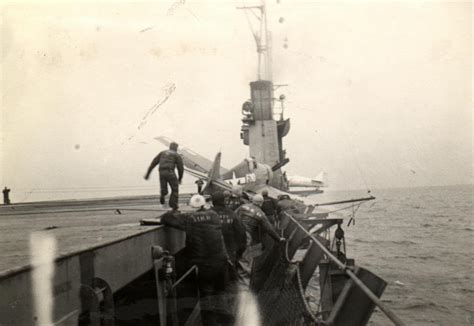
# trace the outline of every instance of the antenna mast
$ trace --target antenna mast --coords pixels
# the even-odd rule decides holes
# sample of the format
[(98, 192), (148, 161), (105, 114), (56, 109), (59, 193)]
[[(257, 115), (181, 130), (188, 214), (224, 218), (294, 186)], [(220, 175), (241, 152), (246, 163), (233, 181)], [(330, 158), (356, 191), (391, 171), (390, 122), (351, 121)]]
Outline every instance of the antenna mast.
[[(237, 7), (237, 9), (245, 10), (246, 17), (250, 28), (254, 37), (256, 44), (258, 56), (258, 67), (257, 76), (258, 80), (263, 80), (272, 81), (272, 73), (271, 50), (271, 34), (268, 30), (266, 7), (265, 0), (261, 0), (261, 5), (255, 6), (249, 6)], [(259, 23), (259, 30), (256, 31), (251, 22), (248, 12), (250, 12)]]

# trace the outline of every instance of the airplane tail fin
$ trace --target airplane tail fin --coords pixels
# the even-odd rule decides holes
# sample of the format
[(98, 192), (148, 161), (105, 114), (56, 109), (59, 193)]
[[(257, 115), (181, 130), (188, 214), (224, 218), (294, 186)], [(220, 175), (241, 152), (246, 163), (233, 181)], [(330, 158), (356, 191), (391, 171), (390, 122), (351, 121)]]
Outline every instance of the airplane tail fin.
[(208, 173), (208, 178), (207, 183), (203, 191), (204, 193), (208, 193), (212, 192), (213, 188), (213, 183), (217, 183), (219, 178), (220, 180), (221, 158), (221, 152), (220, 152), (218, 153), (217, 153), (212, 165), (212, 166)]
[(218, 153), (217, 153), (212, 165), (211, 169), (208, 174), (209, 180), (210, 181), (216, 180), (216, 179), (220, 178), (220, 174), (221, 156), (221, 152), (220, 152)]

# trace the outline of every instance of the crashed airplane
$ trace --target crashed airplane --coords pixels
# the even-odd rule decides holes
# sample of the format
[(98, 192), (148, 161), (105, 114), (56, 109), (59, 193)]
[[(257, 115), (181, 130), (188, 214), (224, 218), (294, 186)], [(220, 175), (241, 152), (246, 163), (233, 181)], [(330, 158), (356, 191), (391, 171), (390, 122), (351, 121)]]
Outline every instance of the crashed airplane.
[[(280, 174), (280, 179), (274, 179), (274, 172), (280, 170), (282, 165), (279, 163), (271, 167), (267, 164), (258, 162), (254, 157), (246, 158), (231, 169), (227, 169), (220, 166), (221, 156), (220, 151), (216, 156), (214, 162), (188, 148), (180, 146), (178, 152), (182, 157), (186, 172), (192, 176), (207, 182), (204, 192), (209, 192), (216, 187), (223, 189), (231, 190), (233, 185), (238, 185), (242, 186), (244, 191), (252, 193), (259, 193), (266, 189), (270, 195), (276, 196), (282, 194), (288, 194), (305, 196), (322, 193), (320, 189), (328, 184), (323, 181), (326, 177), (326, 173), (322, 172), (315, 178), (310, 178), (298, 176), (287, 176), (285, 172)], [(166, 146), (175, 140), (162, 136), (154, 138)], [(305, 188), (303, 190), (293, 190), (293, 187)], [(284, 164), (290, 161), (287, 159)]]

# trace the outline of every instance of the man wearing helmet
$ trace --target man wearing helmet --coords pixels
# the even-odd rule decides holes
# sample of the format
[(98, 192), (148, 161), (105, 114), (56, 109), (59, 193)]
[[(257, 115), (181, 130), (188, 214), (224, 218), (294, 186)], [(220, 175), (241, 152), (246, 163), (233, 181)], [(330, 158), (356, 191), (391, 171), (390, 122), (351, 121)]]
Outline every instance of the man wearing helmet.
[(276, 242), (284, 242), (286, 238), (281, 238), (272, 227), (264, 213), (260, 208), (263, 203), (263, 197), (259, 194), (252, 197), (252, 202), (241, 205), (236, 211), (237, 214), (240, 218), (246, 230), (247, 236), (247, 247), (240, 260), (239, 261), (239, 272), (247, 283), (249, 280), (252, 269), (254, 259), (263, 253), (262, 240), (262, 231), (266, 233)]
[(224, 198), (225, 202), (224, 203), (227, 208), (228, 206), (229, 199), (231, 196), (231, 192), (228, 190), (224, 190), (223, 192), (225, 199)]
[[(169, 145), (169, 150), (162, 151), (152, 161), (144, 177), (145, 180), (148, 180), (151, 173), (154, 168), (159, 164), (160, 188), (160, 202), (163, 206), (165, 203), (165, 197), (168, 193), (168, 184), (170, 185), (171, 191), (169, 202), (169, 206), (173, 208), (173, 210), (177, 210), (178, 206), (179, 188), (179, 184), (181, 184), (184, 170), (182, 158), (177, 152), (178, 144), (174, 142)], [(175, 168), (178, 168), (178, 178), (176, 177)]]
[(239, 185), (233, 185), (232, 187), (232, 191), (228, 199), (227, 200), (226, 206), (230, 209), (234, 211), (243, 204), (247, 202), (242, 198), (243, 194), (243, 190), (241, 186)]
[(294, 200), (291, 199), (289, 195), (285, 194), (283, 194), (278, 196), (277, 211), (279, 213), (286, 211), (296, 212), (297, 210), (296, 204)]
[(221, 222), (217, 213), (213, 211), (204, 208), (206, 202), (204, 197), (200, 195), (194, 195), (190, 201), (190, 206), (199, 210), (191, 213), (181, 213), (174, 211), (167, 212), (161, 216), (161, 222), (165, 225), (185, 231), (186, 235), (186, 242), (184, 250), (188, 268), (196, 264), (198, 268), (198, 286), (200, 295), (201, 315), (203, 325), (217, 325), (225, 307), (221, 307), (224, 301), (222, 299), (225, 295), (229, 280), (228, 257), (223, 237)]

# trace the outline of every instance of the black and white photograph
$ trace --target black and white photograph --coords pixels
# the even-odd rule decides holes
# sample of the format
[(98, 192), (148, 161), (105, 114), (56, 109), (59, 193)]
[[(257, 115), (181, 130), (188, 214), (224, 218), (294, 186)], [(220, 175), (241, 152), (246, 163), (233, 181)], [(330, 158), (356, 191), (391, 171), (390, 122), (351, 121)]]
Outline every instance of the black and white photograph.
[(472, 1), (463, 0), (151, 0), (7, 0), (0, 2), (0, 186), (3, 196), (0, 205), (0, 326), (153, 326), (389, 326), (474, 325), (474, 189), (473, 166)]

